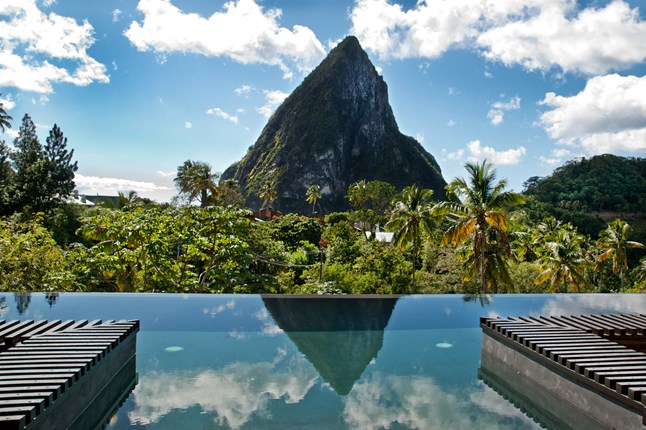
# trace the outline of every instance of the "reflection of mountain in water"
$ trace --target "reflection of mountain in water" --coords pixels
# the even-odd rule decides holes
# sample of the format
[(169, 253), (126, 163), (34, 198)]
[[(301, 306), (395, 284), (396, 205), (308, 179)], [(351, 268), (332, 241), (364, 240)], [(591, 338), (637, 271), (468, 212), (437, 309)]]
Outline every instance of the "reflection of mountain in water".
[(263, 302), (277, 324), (282, 329), (317, 370), (322, 378), (340, 395), (347, 395), (360, 377), (369, 363), (375, 358), (382, 347), (384, 331), (399, 297), (377, 298), (346, 298), (328, 297), (296, 298), (265, 296)]

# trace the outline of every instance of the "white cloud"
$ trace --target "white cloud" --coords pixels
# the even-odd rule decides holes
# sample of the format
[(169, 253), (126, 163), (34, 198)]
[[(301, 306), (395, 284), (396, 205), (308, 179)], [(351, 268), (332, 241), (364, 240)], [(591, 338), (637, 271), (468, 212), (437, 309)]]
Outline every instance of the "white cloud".
[(448, 95), (452, 96), (455, 95), (460, 95), (461, 93), (462, 92), (458, 90), (453, 87), (449, 87), (448, 90)]
[(19, 134), (18, 131), (19, 130), (13, 129), (5, 128), (5, 132), (3, 132), (11, 138), (17, 138)]
[(541, 104), (553, 108), (540, 116), (540, 123), (550, 136), (561, 144), (579, 146), (589, 154), (596, 154), (619, 151), (638, 152), (646, 152), (646, 77), (624, 76), (614, 74), (591, 78), (581, 92), (572, 96), (559, 96), (551, 92), (546, 94)]
[(239, 87), (235, 89), (234, 88), (234, 93), (240, 96), (249, 94), (254, 88), (252, 85), (246, 84), (244, 84)]
[(233, 123), (236, 124), (239, 122), (239, 118), (237, 116), (229, 114), (218, 107), (214, 107), (214, 108), (209, 109), (205, 112), (210, 115), (214, 115), (220, 117)]
[(503, 102), (499, 101), (495, 102), (491, 105), (491, 108), (488, 112), (487, 116), (490, 121), (492, 125), (497, 125), (501, 124), (504, 120), (505, 111), (521, 109), (520, 108), (521, 99), (517, 96), (513, 96), (508, 102)]
[(116, 61), (113, 60), (112, 63), (113, 70), (116, 70), (114, 71), (118, 70), (118, 66), (116, 62)]
[(423, 144), (425, 139), (425, 136), (423, 132), (418, 132), (415, 137), (415, 141), (416, 139), (418, 142)]
[(57, 0), (42, 0), (42, 5), (45, 7), (49, 7), (56, 3)]
[(482, 161), (486, 159), (497, 165), (513, 165), (518, 164), (521, 158), (526, 152), (526, 147), (521, 146), (516, 149), (512, 149), (501, 151), (499, 151), (492, 147), (486, 146), (481, 146), (481, 142), (478, 140), (470, 141), (467, 147), (469, 154), (469, 161)]
[(293, 76), (292, 65), (302, 72), (312, 70), (325, 55), (324, 47), (309, 28), (295, 24), (292, 30), (279, 26), (278, 21), (283, 11), (276, 9), (265, 10), (253, 0), (233, 0), (225, 3), (223, 12), (216, 12), (207, 18), (195, 13), (186, 13), (172, 4), (170, 0), (140, 0), (137, 9), (144, 15), (143, 22), (132, 21), (125, 35), (139, 51), (151, 50), (158, 53), (195, 53), (213, 57), (226, 56), (242, 64), (255, 63), (277, 66), (283, 71), (284, 77), (289, 79)]
[(176, 174), (176, 172), (165, 172), (160, 170), (156, 172), (158, 175), (164, 178), (174, 178)]
[(49, 97), (43, 94), (37, 99), (36, 100), (33, 96), (31, 99), (32, 104), (36, 105), (37, 104), (41, 106), (45, 106), (49, 101)]
[(553, 67), (589, 74), (603, 73), (615, 69), (624, 69), (646, 60), (646, 22), (640, 18), (638, 10), (621, 0), (615, 0), (603, 8), (579, 8), (574, 0), (530, 0), (516, 1), (482, 0), (440, 1), (418, 0), (415, 6), (407, 10), (391, 0), (357, 0), (350, 14), (352, 25), (351, 33), (357, 35), (363, 46), (385, 59), (396, 58), (435, 58), (451, 49), (471, 47), (482, 51), (485, 57), (509, 65), (521, 65), (531, 70), (546, 70)]
[(458, 151), (450, 152), (446, 149), (442, 149), (441, 152), (443, 161), (448, 161), (450, 162), (455, 161), (459, 161), (463, 158), (465, 150), (461, 149), (456, 150)]
[(126, 179), (107, 177), (87, 176), (76, 173), (74, 180), (77, 190), (82, 194), (116, 195), (120, 191), (128, 191), (133, 190), (139, 192), (149, 192), (161, 190), (169, 190), (169, 187), (157, 185), (151, 182), (145, 182)]
[(550, 157), (543, 156), (539, 156), (540, 164), (545, 166), (554, 167), (561, 165), (567, 159), (571, 159), (575, 157), (574, 153), (573, 153), (568, 149), (562, 148), (558, 148), (550, 151)]
[(554, 167), (558, 166), (562, 164), (562, 159), (560, 158), (551, 157), (539, 156), (539, 160), (541, 165), (552, 167)]
[[(52, 12), (46, 15), (38, 8), (35, 0), (4, 0), (0, 5), (0, 80), (0, 87), (13, 87), (28, 91), (43, 93), (52, 93), (52, 84), (63, 82), (79, 86), (85, 86), (95, 82), (109, 83), (106, 67), (88, 55), (87, 50), (94, 44), (93, 33), (94, 29), (86, 20), (80, 25), (72, 18), (62, 16)], [(76, 66), (74, 70), (65, 68), (72, 64)], [(52, 65), (51, 60), (63, 66)]]
[(192, 123), (187, 121), (186, 123), (185, 121), (184, 127), (187, 129), (191, 129), (193, 127)]
[(7, 96), (5, 97), (0, 97), (0, 104), (2, 104), (2, 108), (6, 111), (8, 111), (14, 108), (15, 107), (15, 103), (11, 94), (7, 94)]
[(551, 151), (552, 156), (557, 157), (563, 158), (564, 157), (572, 157), (573, 155), (571, 151), (567, 149), (561, 148), (557, 149), (555, 149)]
[(112, 15), (112, 22), (118, 22), (122, 14), (122, 12), (121, 10), (117, 8), (118, 9), (113, 10)]
[(263, 92), (267, 103), (264, 105), (256, 109), (256, 111), (266, 118), (269, 118), (274, 111), (290, 94), (283, 92), (279, 90), (266, 90)]
[(452, 127), (456, 125), (456, 122), (452, 119), (450, 119), (447, 124), (448, 127)]
[(550, 2), (537, 13), (527, 19), (515, 20), (486, 31), (478, 37), (478, 44), (485, 48), (485, 57), (502, 62), (507, 65), (518, 64), (530, 70), (547, 70), (553, 67), (558, 67), (565, 71), (573, 71), (591, 74), (606, 73), (611, 70), (624, 69), (646, 60), (646, 22), (639, 17), (639, 12), (621, 0), (614, 0), (605, 7), (597, 9), (591, 7), (577, 11), (575, 1)]

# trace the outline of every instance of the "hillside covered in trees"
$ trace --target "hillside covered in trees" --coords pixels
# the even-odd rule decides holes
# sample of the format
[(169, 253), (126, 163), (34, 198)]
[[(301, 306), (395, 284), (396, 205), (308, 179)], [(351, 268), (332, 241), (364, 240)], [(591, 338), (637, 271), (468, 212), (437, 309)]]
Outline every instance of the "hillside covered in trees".
[(634, 228), (634, 238), (643, 242), (646, 238), (646, 158), (626, 158), (608, 154), (587, 158), (575, 159), (556, 169), (551, 176), (543, 177), (531, 177), (525, 183), (524, 193), (529, 197), (528, 206), (537, 220), (549, 215), (573, 224), (583, 232), (595, 237), (605, 228), (606, 222), (618, 217), (630, 221)]

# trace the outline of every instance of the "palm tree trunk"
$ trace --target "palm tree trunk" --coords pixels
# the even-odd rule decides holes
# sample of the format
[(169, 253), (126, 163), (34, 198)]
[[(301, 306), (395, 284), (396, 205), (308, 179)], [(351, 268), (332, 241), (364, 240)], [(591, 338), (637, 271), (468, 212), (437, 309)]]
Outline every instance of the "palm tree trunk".
[(481, 285), (481, 290), (483, 295), (485, 295), (487, 291), (486, 278), (485, 263), (484, 240), (484, 232), (480, 232), (480, 236), (478, 239), (480, 247), (479, 257), (480, 263)]
[(415, 294), (415, 262), (416, 258), (417, 246), (416, 242), (414, 242), (412, 256), (412, 276), (411, 293)]
[(207, 206), (207, 191), (206, 189), (202, 189), (201, 192), (201, 207), (204, 208)]

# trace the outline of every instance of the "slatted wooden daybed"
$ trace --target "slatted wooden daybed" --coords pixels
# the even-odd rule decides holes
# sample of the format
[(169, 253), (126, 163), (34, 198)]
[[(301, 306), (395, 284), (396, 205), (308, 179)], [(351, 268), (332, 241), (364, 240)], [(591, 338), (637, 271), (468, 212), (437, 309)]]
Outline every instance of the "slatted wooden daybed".
[(101, 427), (114, 409), (132, 389), (136, 382), (136, 334), (139, 329), (139, 321), (58, 321), (43, 321), (0, 321), (0, 429), (90, 429)]
[(546, 421), (555, 420), (561, 427), (570, 422), (573, 428), (641, 428), (646, 420), (646, 315), (636, 314), (598, 315), (504, 318), (481, 318), (483, 337), (481, 373), (497, 388), (507, 386), (511, 396), (518, 395), (524, 407), (534, 407), (537, 414), (545, 411)]

